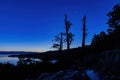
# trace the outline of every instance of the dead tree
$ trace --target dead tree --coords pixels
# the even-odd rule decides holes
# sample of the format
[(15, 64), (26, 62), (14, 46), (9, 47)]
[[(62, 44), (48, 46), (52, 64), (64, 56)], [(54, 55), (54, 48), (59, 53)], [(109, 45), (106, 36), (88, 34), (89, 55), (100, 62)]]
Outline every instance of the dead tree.
[(71, 22), (67, 20), (67, 15), (65, 13), (65, 24), (66, 36), (67, 48), (68, 52), (69, 51), (71, 42), (72, 42), (73, 34), (69, 32), (69, 30), (72, 24)]
[(86, 30), (86, 16), (84, 16), (83, 19), (83, 27), (82, 40), (82, 48), (86, 47), (85, 46), (85, 43), (86, 33), (87, 35)]
[(56, 36), (55, 37), (53, 41), (54, 41), (54, 42), (51, 48), (55, 48), (59, 50), (60, 52), (61, 53), (63, 49), (63, 39), (64, 41), (63, 37), (65, 33), (62, 33), (62, 32)]

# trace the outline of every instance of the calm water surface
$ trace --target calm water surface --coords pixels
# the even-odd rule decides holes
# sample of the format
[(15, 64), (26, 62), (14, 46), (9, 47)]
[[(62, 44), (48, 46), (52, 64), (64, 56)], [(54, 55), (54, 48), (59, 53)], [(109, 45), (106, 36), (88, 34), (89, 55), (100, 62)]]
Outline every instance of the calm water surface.
[(10, 63), (16, 65), (19, 59), (16, 57), (8, 57), (8, 54), (3, 55), (2, 53), (0, 56), (0, 63)]
[[(0, 63), (10, 63), (14, 65), (17, 65), (17, 63), (19, 59), (16, 57), (8, 57), (8, 55), (0, 55)], [(86, 70), (87, 75), (92, 79), (90, 80), (99, 80), (98, 75), (92, 70)], [(53, 61), (52, 63), (54, 63)]]
[[(1, 55), (0, 56), (0, 63), (10, 63), (14, 65), (17, 65), (18, 60), (19, 61), (18, 57), (8, 57), (8, 55), (7, 54), (3, 55), (5, 54)], [(39, 62), (43, 61), (41, 59), (31, 58), (30, 57), (31, 60), (36, 61), (41, 61)], [(25, 57), (25, 59), (26, 59), (26, 58)]]
[(97, 73), (94, 72), (94, 70), (86, 70), (87, 75), (92, 79), (90, 80), (99, 80), (99, 77), (98, 77)]

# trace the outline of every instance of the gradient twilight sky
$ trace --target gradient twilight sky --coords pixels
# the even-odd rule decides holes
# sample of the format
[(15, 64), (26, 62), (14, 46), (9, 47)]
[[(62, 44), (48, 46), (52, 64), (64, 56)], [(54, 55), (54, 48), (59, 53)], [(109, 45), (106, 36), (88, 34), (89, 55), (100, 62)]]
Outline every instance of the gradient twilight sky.
[(64, 14), (67, 13), (68, 17), (68, 18), (72, 23), (73, 24), (70, 29), (70, 30), (74, 35), (75, 33), (74, 41), (71, 46), (73, 47), (77, 47), (82, 45), (81, 44), (82, 36), (81, 38), (82, 19), (85, 14), (87, 17), (87, 28), (88, 34), (86, 42), (86, 44), (90, 44), (93, 35), (98, 33), (101, 31), (106, 31), (107, 27), (107, 24), (106, 24), (108, 17), (105, 15), (110, 11), (111, 11), (113, 6), (116, 4), (120, 3), (120, 1), (118, 0), (0, 0), (0, 50), (3, 51), (43, 51), (50, 50), (50, 48), (52, 45), (52, 40), (54, 37), (56, 35), (61, 32), (64, 32), (65, 30), (64, 19)]

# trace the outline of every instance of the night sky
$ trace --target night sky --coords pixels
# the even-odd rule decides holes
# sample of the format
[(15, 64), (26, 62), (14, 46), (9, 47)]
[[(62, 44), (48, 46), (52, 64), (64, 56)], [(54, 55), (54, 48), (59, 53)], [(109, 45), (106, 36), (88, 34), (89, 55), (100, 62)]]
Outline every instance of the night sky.
[(52, 45), (52, 39), (58, 34), (65, 31), (64, 18), (64, 16), (65, 12), (68, 16), (68, 18), (72, 23), (73, 25), (71, 26), (70, 31), (75, 35), (74, 40), (71, 46), (72, 47), (76, 47), (81, 46), (82, 36), (81, 32), (82, 24), (82, 19), (85, 14), (87, 17), (87, 30), (88, 34), (86, 40), (86, 44), (90, 44), (92, 38), (94, 34), (96, 34), (102, 31), (107, 31), (105, 30), (109, 27), (108, 26), (106, 23), (108, 18), (106, 15), (109, 11), (111, 11), (113, 6), (116, 4), (120, 3), (120, 1), (118, 0), (0, 0), (0, 50), (3, 51), (45, 51), (50, 50), (50, 48)]

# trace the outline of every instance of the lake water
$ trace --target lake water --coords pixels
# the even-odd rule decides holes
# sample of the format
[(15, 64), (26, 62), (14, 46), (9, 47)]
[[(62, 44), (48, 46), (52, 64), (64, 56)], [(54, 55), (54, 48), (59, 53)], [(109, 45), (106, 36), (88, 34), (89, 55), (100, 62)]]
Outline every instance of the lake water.
[[(14, 65), (17, 65), (17, 63), (19, 59), (16, 57), (8, 57), (8, 55), (0, 55), (0, 63), (10, 63)], [(98, 75), (92, 70), (86, 70), (87, 75), (92, 79), (90, 80), (99, 80)], [(42, 61), (40, 59), (36, 59), (36, 61)], [(56, 62), (54, 59), (52, 63)], [(34, 58), (34, 60), (35, 60), (35, 59)]]
[(86, 70), (87, 75), (92, 79), (90, 80), (99, 80), (99, 77), (98, 77), (97, 73), (94, 72), (94, 70)]
[(0, 63), (10, 63), (16, 65), (19, 59), (16, 57), (8, 57), (8, 54), (4, 54), (6, 55), (0, 55)]
[[(0, 63), (4, 63), (2, 64), (7, 63), (9, 63), (15, 65), (17, 65), (18, 60), (19, 61), (18, 57), (7, 57), (10, 55), (6, 54), (0, 54)], [(33, 58), (29, 58), (33, 61), (34, 61), (38, 62), (36, 61), (41, 62), (43, 61), (41, 59)], [(26, 57), (25, 60), (27, 59)]]

